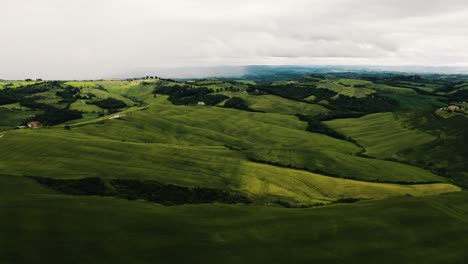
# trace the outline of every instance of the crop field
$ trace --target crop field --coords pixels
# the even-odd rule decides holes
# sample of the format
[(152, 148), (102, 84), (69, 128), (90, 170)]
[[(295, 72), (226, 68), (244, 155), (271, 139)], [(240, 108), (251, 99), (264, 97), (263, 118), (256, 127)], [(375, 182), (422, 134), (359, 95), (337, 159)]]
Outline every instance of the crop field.
[[(44, 177), (74, 178), (95, 177), (126, 179), (153, 180), (186, 186), (198, 186), (214, 188), (226, 188), (241, 191), (256, 199), (274, 200), (279, 199), (293, 203), (303, 204), (328, 203), (341, 198), (358, 198), (362, 199), (381, 198), (408, 194), (417, 196), (459, 191), (460, 189), (450, 184), (405, 185), (361, 182), (324, 176), (312, 173), (250, 162), (246, 161), (240, 154), (223, 148), (205, 147), (175, 147), (158, 144), (146, 144), (106, 141), (89, 138), (74, 138), (66, 135), (53, 137), (25, 135), (10, 132), (1, 139), (0, 145), (4, 151), (8, 151), (9, 155), (3, 159), (0, 169), (6, 173), (16, 175), (32, 175)], [(32, 147), (26, 143), (32, 140), (36, 143)]]
[(133, 106), (134, 104), (135, 103), (131, 100), (123, 96), (116, 94), (109, 93), (108, 91), (94, 88), (82, 88), (81, 91), (82, 94), (89, 94), (87, 93), (93, 94), (96, 98), (101, 99), (114, 98), (124, 102), (125, 103), (130, 106)]
[[(368, 262), (391, 263), (413, 263), (424, 257), (427, 263), (462, 263), (468, 256), (466, 250), (458, 245), (468, 243), (468, 220), (467, 193), (463, 192), (428, 198), (404, 197), (306, 209), (293, 209), (247, 205), (194, 205), (166, 207), (141, 201), (128, 201), (114, 198), (84, 197), (65, 195), (51, 191), (26, 178), (2, 175), (0, 179), (0, 244), (2, 248), (0, 262), (36, 262), (61, 263), (71, 260), (77, 263), (100, 263), (104, 262), (121, 263), (145, 263), (155, 259), (164, 262), (242, 263), (291, 262), (292, 255), (295, 263), (326, 262), (358, 262), (365, 258)], [(350, 243), (350, 237), (359, 237), (358, 243), (354, 240)], [(449, 236), (450, 240), (440, 239)], [(418, 244), (417, 250), (412, 250)]]
[(0, 89), (5, 88), (14, 88), (23, 87), (36, 84), (41, 83), (41, 81), (0, 81)]
[(251, 80), (234, 80), (237, 82), (242, 84), (255, 85), (256, 85), (256, 82)]
[(431, 182), (446, 182), (445, 178), (433, 174), (426, 170), (416, 167), (394, 162), (367, 158), (330, 151), (317, 151), (306, 149), (254, 149), (249, 151), (249, 158), (257, 161), (288, 167), (303, 169), (313, 172), (320, 172), (326, 175), (330, 175), (342, 178), (348, 178), (366, 181), (385, 182), (420, 183)]
[(139, 100), (143, 100), (153, 93), (154, 88), (155, 87), (151, 85), (141, 86), (142, 83), (147, 83), (154, 84), (159, 82), (159, 80), (146, 80), (144, 81), (130, 81), (132, 82), (126, 81), (96, 81), (96, 84), (100, 85), (110, 92), (110, 93), (131, 98), (135, 98)]
[(251, 108), (255, 110), (260, 111), (271, 113), (275, 113), (291, 115), (297, 114), (312, 115), (316, 115), (322, 113), (328, 112), (328, 109), (320, 105), (304, 103), (300, 102), (296, 102), (289, 100), (273, 95), (252, 96), (244, 95), (245, 96), (238, 96), (245, 99), (249, 106)]
[[(144, 180), (155, 180), (188, 186), (201, 186), (217, 188), (229, 188), (242, 191), (259, 199), (280, 199), (299, 204), (327, 203), (337, 199), (349, 197), (362, 198), (378, 198), (406, 194), (423, 195), (457, 191), (457, 187), (447, 183), (409, 186), (405, 185), (361, 182), (324, 176), (309, 172), (284, 168), (248, 161), (242, 152), (230, 150), (225, 147), (247, 149), (256, 147), (301, 148), (311, 147), (318, 151), (338, 149), (342, 155), (355, 153), (360, 149), (351, 143), (304, 131), (305, 124), (295, 118), (282, 115), (243, 112), (233, 116), (233, 110), (214, 107), (172, 106), (162, 97), (155, 99), (149, 110), (130, 112), (124, 120), (109, 120), (93, 124), (74, 126), (68, 131), (60, 127), (47, 130), (18, 131), (9, 133), (0, 142), (0, 147), (10, 153), (4, 160), (0, 169), (6, 174), (67, 178), (93, 177), (114, 178), (128, 178)], [(394, 174), (405, 172), (408, 177), (420, 177), (422, 182), (445, 182), (436, 176), (405, 165), (401, 165), (393, 170)], [(412, 178), (404, 179), (392, 179), (390, 171), (388, 176), (379, 177), (383, 181), (418, 181)], [(332, 193), (328, 186), (334, 186)], [(28, 142), (34, 142), (33, 146)], [(32, 164), (36, 164), (32, 170)]]
[(86, 100), (78, 100), (70, 105), (70, 109), (75, 110), (77, 110), (86, 113), (100, 113), (104, 111), (103, 109), (95, 105), (89, 104), (88, 105)]
[[(308, 76), (286, 75), (267, 77), (253, 74), (252, 80), (245, 77), (175, 81), (167, 79), (144, 78), (123, 80), (75, 81), (52, 81), (30, 86), (30, 82), (17, 81), (15, 89), (0, 89), (0, 263), (150, 263), (155, 261), (165, 263), (359, 263), (463, 263), (468, 257), (465, 245), (468, 241), (468, 178), (465, 116), (439, 111), (449, 103), (466, 101), (461, 90), (466, 80), (460, 77), (398, 75), (391, 73), (362, 74), (339, 72)], [(34, 119), (41, 123), (39, 128), (13, 129)]]
[(35, 111), (24, 111), (18, 110), (4, 109), (0, 109), (0, 132), (10, 130), (15, 127), (19, 125), (22, 121), (26, 119), (30, 116), (35, 114), (37, 112)]
[[(328, 80), (324, 82), (319, 82), (317, 85), (318, 88), (328, 89), (333, 91), (339, 94), (345, 95), (351, 97), (356, 97), (360, 98), (365, 97), (370, 94), (375, 93), (375, 90), (371, 89), (372, 85), (372, 82), (366, 81), (355, 80), (347, 79), (341, 79), (333, 81)], [(360, 85), (364, 87), (355, 87), (356, 85)]]
[(364, 154), (379, 158), (384, 158), (395, 157), (399, 151), (419, 145), (431, 142), (436, 139), (434, 136), (415, 130), (405, 127), (405, 120), (399, 119), (391, 113), (381, 113), (377, 114), (372, 114), (361, 118), (336, 120), (325, 122), (328, 126), (352, 138), (365, 148)]
[(63, 84), (78, 88), (96, 88), (99, 86), (93, 81), (68, 81), (70, 82), (66, 82)]

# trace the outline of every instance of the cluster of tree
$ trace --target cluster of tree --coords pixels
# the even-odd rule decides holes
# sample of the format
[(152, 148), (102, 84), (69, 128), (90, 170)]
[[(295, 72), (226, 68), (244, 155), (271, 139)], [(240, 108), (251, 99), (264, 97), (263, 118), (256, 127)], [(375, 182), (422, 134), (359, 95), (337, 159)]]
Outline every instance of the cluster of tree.
[(39, 121), (46, 125), (54, 125), (62, 123), (73, 120), (82, 118), (82, 113), (76, 110), (64, 109), (59, 109), (55, 107), (47, 105), (44, 105), (39, 108), (44, 110), (43, 113), (37, 115), (29, 118), (23, 121), (22, 123), (25, 124), (31, 121)]
[(24, 86), (16, 88), (8, 88), (0, 90), (0, 105), (15, 103), (19, 102), (26, 97), (31, 95), (49, 90), (51, 88), (49, 85), (45, 84), (35, 84), (37, 85), (32, 85)]
[[(225, 100), (229, 98), (230, 97), (223, 95), (217, 94), (215, 95), (206, 95), (201, 97), (199, 101), (203, 102), (207, 105), (216, 105)], [(195, 102), (194, 100), (189, 103), (190, 104), (194, 104)]]
[(337, 200), (332, 203), (353, 203), (363, 200), (359, 198), (341, 198)]
[(306, 115), (298, 114), (295, 115), (302, 121), (308, 122), (307, 131), (314, 133), (318, 133), (327, 135), (331, 137), (343, 140), (351, 141), (353, 140), (343, 135), (324, 124), (321, 121), (314, 117)]
[(164, 184), (154, 181), (121, 180), (111, 180), (110, 183), (114, 188), (119, 196), (129, 199), (143, 199), (152, 202), (168, 205), (193, 204), (211, 203), (215, 202), (232, 204), (237, 203), (250, 203), (249, 199), (239, 193), (231, 191), (208, 188), (204, 188), (198, 187), (192, 188), (168, 184)]
[(225, 102), (224, 107), (226, 108), (230, 108), (247, 111), (252, 111), (254, 110), (250, 109), (246, 101), (241, 98), (237, 97), (232, 97), (232, 98)]
[(364, 84), (354, 84), (353, 87), (358, 88), (365, 88), (368, 86)]
[[(326, 89), (321, 89), (314, 86), (307, 86), (281, 85), (263, 85), (261, 86), (256, 86), (255, 89), (267, 92), (276, 95), (286, 98), (294, 100), (301, 100), (312, 95), (316, 97), (315, 101), (319, 101), (327, 99), (336, 95), (337, 93), (333, 91)], [(251, 88), (248, 90), (251, 91)]]
[(436, 95), (433, 92), (427, 91), (419, 88), (413, 87), (410, 89), (414, 90), (417, 94), (422, 95), (427, 95), (431, 96), (432, 95)]
[(363, 116), (367, 114), (365, 113), (339, 110), (333, 110), (335, 111), (331, 111), (318, 114), (313, 118), (317, 118), (315, 119), (322, 121), (327, 121), (335, 119), (348, 118), (358, 118)]
[(436, 94), (438, 92), (448, 93), (453, 91), (457, 89), (456, 83), (450, 83), (446, 84), (442, 87), (435, 90)]
[(107, 183), (98, 177), (68, 180), (34, 177), (30, 177), (39, 183), (57, 191), (68, 194), (79, 195), (111, 196), (129, 199), (129, 200), (142, 199), (152, 202), (168, 205), (193, 204), (210, 203), (216, 202), (233, 204), (236, 203), (252, 203), (249, 199), (238, 192), (208, 188), (197, 187), (193, 188), (161, 183), (154, 181), (122, 180), (117, 179), (111, 180)]
[(61, 103), (65, 103), (69, 104), (69, 105), (73, 103), (78, 99), (80, 98), (79, 95), (79, 91), (81, 91), (77, 88), (71, 87), (65, 87), (65, 89), (61, 91), (56, 92), (56, 95), (62, 97), (63, 99), (58, 102)]
[(87, 104), (91, 104), (96, 105), (101, 108), (111, 110), (115, 110), (127, 107), (127, 106), (123, 101), (113, 98), (110, 97), (102, 100), (90, 102), (87, 102)]
[(126, 79), (126, 81), (130, 81), (143, 80), (156, 79), (160, 79), (156, 76), (144, 76), (146, 77), (130, 78)]
[(429, 143), (412, 148), (406, 149), (400, 153), (410, 164), (424, 168), (442, 176), (446, 177), (465, 189), (468, 189), (468, 177), (466, 177), (465, 172), (468, 171), (468, 164), (466, 160), (468, 153), (468, 120), (465, 116), (459, 115), (449, 118), (442, 118), (432, 111), (420, 112), (413, 113), (408, 120), (410, 126), (428, 133), (435, 135), (439, 135), (438, 139)]
[(78, 179), (67, 179), (69, 180), (61, 179), (56, 179), (37, 177), (29, 177), (35, 180), (40, 184), (44, 185), (52, 189), (66, 194), (77, 195), (93, 195), (104, 196), (108, 193), (107, 188), (105, 184), (101, 179), (97, 177)]
[(467, 101), (468, 99), (468, 90), (464, 89), (460, 90), (458, 90), (458, 91), (454, 93), (449, 96), (449, 100), (455, 102), (463, 101)]
[(33, 97), (25, 97), (21, 98), (19, 102), (21, 106), (22, 106), (34, 109), (45, 109), (49, 106), (47, 104), (36, 102), (39, 100), (45, 98), (41, 96), (35, 96)]
[(167, 86), (159, 87), (155, 89), (154, 93), (169, 95), (169, 101), (176, 105), (185, 105), (196, 104), (199, 102), (203, 102), (207, 105), (215, 105), (227, 99), (228, 97), (224, 95), (212, 95), (213, 90), (209, 89), (205, 87), (199, 88), (194, 88), (187, 86), (176, 85), (174, 86)]
[(400, 105), (398, 101), (387, 97), (373, 94), (363, 98), (349, 97), (344, 95), (340, 95), (335, 99), (329, 101), (329, 107), (336, 111), (342, 111), (340, 112), (348, 111), (368, 114), (372, 113), (383, 112), (389, 112), (394, 111), (398, 109)]

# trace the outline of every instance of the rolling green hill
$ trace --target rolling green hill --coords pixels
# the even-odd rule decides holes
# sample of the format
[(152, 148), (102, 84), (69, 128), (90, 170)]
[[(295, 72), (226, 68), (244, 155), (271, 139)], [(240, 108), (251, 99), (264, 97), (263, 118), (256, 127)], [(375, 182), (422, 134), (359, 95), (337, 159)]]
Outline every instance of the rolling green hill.
[[(251, 162), (240, 152), (228, 149), (224, 145), (234, 148), (249, 148), (262, 146), (291, 147), (294, 142), (303, 139), (299, 146), (303, 148), (309, 146), (322, 151), (338, 146), (343, 153), (351, 153), (359, 149), (352, 144), (325, 136), (291, 128), (279, 127), (270, 123), (278, 122), (273, 118), (263, 122), (257, 113), (245, 113), (244, 115), (226, 116), (231, 110), (215, 108), (220, 114), (219, 118), (226, 121), (210, 125), (209, 121), (216, 112), (207, 108), (166, 106), (164, 112), (159, 112), (157, 104), (147, 110), (130, 113), (124, 120), (108, 120), (100, 124), (88, 124), (65, 130), (61, 127), (43, 130), (25, 130), (9, 132), (0, 142), (1, 148), (10, 154), (0, 163), (0, 170), (7, 174), (62, 178), (96, 177), (153, 180), (187, 186), (197, 186), (217, 188), (228, 188), (242, 191), (258, 199), (274, 200), (279, 199), (301, 204), (327, 203), (342, 198), (378, 198), (404, 194), (423, 195), (455, 191), (459, 189), (449, 184), (435, 184), (410, 186), (390, 184), (367, 183), (328, 177), (307, 172)], [(247, 122), (258, 128), (245, 135), (239, 126)], [(428, 173), (426, 181), (433, 182), (444, 182)], [(402, 165), (400, 172), (410, 176), (414, 173)], [(185, 113), (184, 118), (191, 124), (183, 124), (180, 115), (179, 108)], [(143, 120), (156, 126), (137, 127)], [(264, 139), (260, 136), (268, 131), (270, 136)], [(190, 112), (199, 119), (188, 119)], [(282, 116), (277, 116), (281, 122), (288, 119)], [(164, 124), (165, 130), (160, 129), (160, 124)], [(211, 114), (204, 117), (205, 110)], [(420, 176), (423, 183), (426, 176)], [(382, 182), (388, 178), (381, 176)], [(406, 181), (416, 181), (411, 177)], [(389, 175), (388, 180), (393, 181)]]
[(355, 140), (366, 149), (364, 154), (379, 158), (387, 158), (395, 156), (398, 152), (408, 148), (424, 144), (432, 141), (436, 139), (434, 136), (417, 130), (413, 130), (405, 125), (405, 120), (396, 116), (391, 113), (378, 113), (355, 119), (346, 119), (329, 121), (325, 123), (332, 128)]
[[(153, 78), (121, 80), (26, 82), (2, 82), (0, 96), (0, 263), (289, 263), (462, 263), (467, 258), (468, 212), (466, 145), (466, 118), (462, 115), (440, 117), (434, 114), (435, 110), (446, 105), (465, 79), (452, 76), (419, 76), (382, 73), (354, 73), (341, 72), (281, 78), (277, 76), (235, 79), (174, 80)], [(42, 127), (35, 129), (12, 129), (33, 120), (43, 121)], [(464, 101), (462, 92), (456, 97)]]
[(249, 151), (249, 159), (279, 166), (296, 168), (342, 178), (348, 178), (366, 181), (385, 182), (414, 183), (441, 182), (445, 182), (445, 179), (426, 170), (420, 168), (399, 163), (350, 155), (332, 151), (317, 151), (306, 149), (254, 149)]
[(255, 96), (246, 95), (238, 97), (244, 98), (248, 104), (250, 108), (256, 110), (271, 113), (275, 113), (291, 115), (299, 114), (310, 115), (316, 115), (322, 113), (328, 112), (329, 110), (322, 106), (318, 105), (292, 101), (273, 95), (265, 95)]
[(424, 259), (424, 263), (462, 263), (468, 256), (464, 246), (468, 241), (468, 196), (466, 192), (427, 198), (404, 197), (375, 201), (366, 201), (353, 204), (328, 206), (310, 209), (293, 209), (246, 205), (195, 205), (167, 207), (140, 201), (129, 201), (113, 198), (71, 196), (53, 192), (26, 178), (2, 175), (0, 179), (0, 229), (1, 263), (104, 263), (150, 263), (154, 261), (177, 263), (195, 262), (212, 263), (285, 263), (339, 263), (343, 262), (392, 263), (413, 263)]

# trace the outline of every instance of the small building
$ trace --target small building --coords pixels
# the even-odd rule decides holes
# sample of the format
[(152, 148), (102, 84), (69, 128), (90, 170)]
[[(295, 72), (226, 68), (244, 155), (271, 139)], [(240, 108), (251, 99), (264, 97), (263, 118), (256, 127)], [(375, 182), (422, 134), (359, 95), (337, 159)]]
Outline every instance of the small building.
[(201, 102), (201, 101), (196, 104), (199, 106), (205, 106), (206, 105), (205, 102)]
[(27, 123), (27, 127), (32, 128), (37, 128), (42, 126), (42, 123), (38, 121), (32, 121)]
[(454, 112), (452, 111), (460, 110), (460, 107), (456, 105), (450, 105), (449, 107), (448, 105), (448, 110)]

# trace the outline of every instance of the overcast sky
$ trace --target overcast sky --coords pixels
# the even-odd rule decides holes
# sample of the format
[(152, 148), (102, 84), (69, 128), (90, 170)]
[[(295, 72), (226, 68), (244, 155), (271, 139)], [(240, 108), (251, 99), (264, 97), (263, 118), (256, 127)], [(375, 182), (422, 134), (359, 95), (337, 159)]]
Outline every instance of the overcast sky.
[(468, 66), (468, 1), (464, 0), (244, 0), (57, 0), (0, 0), (0, 78), (9, 79), (35, 78), (70, 79), (83, 79), (121, 76), (146, 69), (225, 65), (279, 65), (283, 64), (314, 65), (383, 65)]

